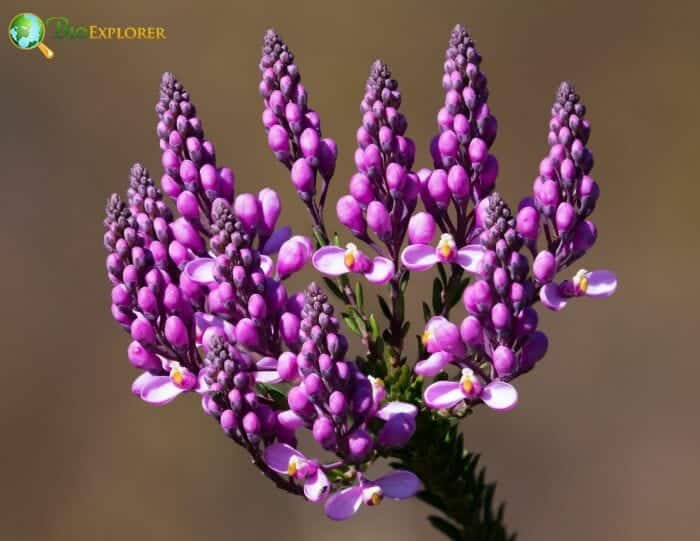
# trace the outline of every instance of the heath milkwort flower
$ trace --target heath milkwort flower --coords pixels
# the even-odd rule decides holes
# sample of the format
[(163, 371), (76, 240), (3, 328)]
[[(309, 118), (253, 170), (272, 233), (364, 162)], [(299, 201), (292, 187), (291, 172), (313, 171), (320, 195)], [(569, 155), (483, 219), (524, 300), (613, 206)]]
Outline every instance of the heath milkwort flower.
[(418, 176), (412, 171), (415, 155), (415, 143), (405, 135), (407, 124), (406, 118), (399, 110), (401, 103), (401, 94), (388, 66), (379, 59), (372, 64), (361, 105), (362, 123), (355, 134), (358, 146), (355, 152), (355, 164), (358, 170), (349, 181), (349, 194), (340, 199), (336, 209), (339, 221), (360, 239), (377, 247), (370, 239), (369, 233), (373, 233), (385, 246), (390, 257), (398, 264), (398, 252), (403, 242), (410, 217), (416, 206), (418, 191)]
[[(319, 114), (309, 107), (307, 91), (301, 81), (300, 73), (293, 53), (279, 35), (270, 28), (265, 34), (259, 66), (262, 78), (259, 88), (265, 107), (261, 118), (267, 134), (268, 145), (277, 159), (289, 169), (291, 179), (299, 196), (306, 204), (316, 226), (322, 227), (322, 213), (330, 181), (334, 173), (337, 159), (337, 145), (333, 139), (322, 137)], [(318, 174), (323, 180), (322, 192), (318, 203), (314, 199)]]
[[(422, 490), (426, 501), (439, 501), (454, 488), (444, 485), (444, 476), (457, 486), (482, 488), (484, 481), (472, 479), (473, 465), (460, 447), (454, 457), (453, 420), (478, 403), (503, 412), (519, 402), (513, 379), (531, 370), (548, 350), (548, 336), (538, 328), (537, 302), (559, 311), (574, 297), (609, 297), (618, 285), (612, 271), (581, 269), (566, 279), (557, 278), (594, 245), (598, 232), (590, 218), (599, 198), (600, 188), (590, 175), (593, 165), (586, 108), (570, 82), (560, 84), (549, 123), (548, 156), (541, 162), (532, 195), (522, 199), (515, 214), (494, 188), (499, 164), (491, 152), (498, 126), (487, 103), (489, 93), (479, 54), (464, 26), (453, 28), (443, 66), (444, 105), (437, 116), (440, 133), (431, 142), (432, 169), (414, 171), (415, 145), (406, 135), (407, 121), (400, 109), (402, 96), (388, 66), (378, 59), (372, 64), (361, 105), (362, 123), (356, 133), (355, 167), (347, 194), (339, 198), (335, 207), (340, 222), (375, 253), (369, 257), (356, 244), (330, 245), (322, 212), (338, 154), (334, 140), (322, 137), (319, 116), (310, 106), (293, 53), (273, 30), (266, 31), (260, 63), (263, 122), (270, 150), (288, 168), (291, 180), (311, 215), (315, 241), (280, 222), (282, 206), (278, 192), (268, 187), (256, 193), (237, 192), (232, 169), (217, 164), (214, 144), (206, 138), (190, 94), (171, 72), (162, 76), (156, 112), (163, 173), (158, 186), (141, 163), (131, 167), (125, 201), (115, 193), (107, 199), (104, 242), (113, 318), (131, 335), (126, 357), (138, 371), (131, 392), (149, 404), (163, 405), (186, 393), (199, 396), (203, 412), (216, 421), (223, 433), (247, 451), (256, 467), (279, 488), (324, 504), (327, 516), (337, 521), (351, 517), (363, 504), (376, 505), (385, 497), (404, 500)], [(409, 272), (437, 266), (440, 275), (433, 286), (432, 309), (424, 302), (425, 325), (418, 347), (425, 355), (409, 370), (402, 343), (409, 330), (404, 308)], [(342, 317), (351, 331), (361, 336), (367, 354), (353, 356), (332, 302), (314, 281), (302, 291), (288, 291), (290, 279), (310, 263), (325, 277), (329, 289), (346, 303)], [(391, 306), (380, 296), (389, 327), (381, 330), (374, 314), (365, 313), (361, 287), (352, 288), (348, 273), (360, 274), (374, 284), (391, 284)], [(380, 458), (395, 459), (400, 470), (371, 481), (365, 473)], [(448, 315), (461, 296), (467, 313), (459, 322)], [(445, 465), (448, 476), (432, 475), (426, 456)], [(308, 431), (319, 452), (301, 450), (302, 432)], [(454, 494), (455, 508), (472, 501), (472, 494)], [(436, 380), (424, 387), (423, 378), (436, 376)], [(324, 183), (317, 199), (318, 176)], [(447, 515), (461, 526), (461, 517)], [(425, 209), (415, 211), (419, 198)]]
[(344, 520), (355, 514), (363, 504), (370, 506), (376, 506), (386, 497), (392, 499), (399, 500), (413, 497), (421, 488), (421, 481), (410, 471), (398, 471), (378, 478), (372, 481), (365, 477), (361, 477), (358, 485), (344, 489), (336, 493), (328, 499), (325, 505), (326, 516), (334, 520)]

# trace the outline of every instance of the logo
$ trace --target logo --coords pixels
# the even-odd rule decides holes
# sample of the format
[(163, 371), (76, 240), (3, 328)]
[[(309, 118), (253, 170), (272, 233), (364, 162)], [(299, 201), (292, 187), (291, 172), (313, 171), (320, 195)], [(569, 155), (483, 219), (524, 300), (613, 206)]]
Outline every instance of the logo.
[(33, 13), (21, 13), (12, 18), (9, 25), (8, 32), (11, 43), (20, 50), (30, 50), (38, 48), (45, 57), (50, 60), (54, 57), (54, 52), (43, 43), (46, 31), (45, 25), (42, 19)]
[(11, 43), (20, 50), (29, 50), (38, 48), (48, 60), (54, 58), (54, 52), (43, 43), (46, 34), (50, 33), (52, 39), (59, 40), (67, 39), (74, 40), (143, 40), (147, 41), (167, 39), (165, 28), (157, 26), (104, 26), (95, 24), (81, 25), (72, 25), (68, 17), (62, 16), (56, 16), (48, 17), (45, 21), (33, 13), (19, 13), (10, 22), (8, 32)]

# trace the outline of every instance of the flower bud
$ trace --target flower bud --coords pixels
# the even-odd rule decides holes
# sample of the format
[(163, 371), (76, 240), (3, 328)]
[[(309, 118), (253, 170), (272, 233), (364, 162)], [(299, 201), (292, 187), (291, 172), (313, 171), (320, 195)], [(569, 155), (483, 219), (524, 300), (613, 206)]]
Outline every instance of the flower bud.
[(493, 365), (499, 377), (503, 377), (512, 373), (515, 363), (515, 356), (511, 348), (503, 345), (500, 345), (494, 350), (492, 358)]
[(176, 348), (185, 348), (189, 343), (189, 337), (187, 329), (182, 319), (175, 315), (167, 317), (164, 328), (164, 334), (169, 343)]
[(408, 232), (409, 240), (411, 244), (431, 244), (435, 235), (436, 225), (435, 221), (432, 215), (426, 212), (419, 212), (414, 214), (409, 221)]
[(532, 268), (533, 274), (538, 281), (543, 284), (551, 282), (556, 272), (556, 261), (554, 255), (545, 249), (537, 254), (533, 262)]
[(382, 239), (385, 239), (392, 231), (392, 226), (391, 217), (385, 207), (384, 204), (378, 201), (372, 201), (367, 208), (367, 223), (372, 230)]
[(337, 216), (340, 222), (354, 234), (359, 235), (363, 234), (366, 230), (366, 225), (361, 208), (357, 201), (350, 195), (347, 195), (339, 198), (336, 207)]

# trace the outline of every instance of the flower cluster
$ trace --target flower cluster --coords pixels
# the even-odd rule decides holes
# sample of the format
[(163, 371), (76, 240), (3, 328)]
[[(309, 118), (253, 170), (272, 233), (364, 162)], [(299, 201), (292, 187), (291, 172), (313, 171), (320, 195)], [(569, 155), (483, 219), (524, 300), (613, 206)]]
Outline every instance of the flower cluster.
[[(361, 104), (361, 125), (356, 133), (355, 172), (336, 206), (338, 218), (355, 239), (343, 247), (329, 241), (324, 220), (324, 205), (339, 153), (332, 139), (322, 137), (319, 116), (310, 106), (293, 53), (272, 29), (265, 34), (260, 64), (263, 123), (270, 149), (286, 169), (312, 220), (312, 235), (294, 234), (290, 226), (279, 223), (283, 203), (275, 190), (265, 187), (257, 193), (238, 192), (232, 169), (220, 166), (187, 90), (171, 73), (163, 74), (156, 111), (163, 172), (158, 185), (140, 163), (131, 167), (126, 202), (116, 193), (108, 199), (104, 224), (113, 318), (131, 335), (127, 358), (139, 371), (131, 391), (149, 404), (164, 405), (188, 391), (199, 395), (202, 408), (279, 488), (325, 505), (326, 514), (335, 521), (350, 517), (364, 504), (372, 506), (387, 498), (403, 499), (433, 488), (429, 478), (420, 479), (405, 467), (406, 457), (433, 447), (418, 431), (430, 434), (441, 418), (456, 419), (479, 402), (499, 411), (514, 407), (519, 397), (512, 381), (532, 368), (545, 355), (549, 340), (538, 327), (537, 302), (558, 311), (574, 296), (611, 296), (617, 285), (613, 272), (578, 270), (572, 278), (556, 281), (557, 275), (583, 256), (596, 240), (596, 228), (590, 219), (600, 192), (590, 175), (594, 160), (587, 146), (591, 128), (573, 84), (561, 83), (551, 114), (548, 157), (542, 160), (531, 197), (523, 198), (516, 214), (494, 189), (499, 165), (491, 151), (498, 125), (488, 106), (487, 80), (472, 38), (459, 24), (450, 34), (442, 83), (446, 99), (437, 116), (440, 132), (430, 144), (434, 168), (414, 171), (415, 143), (406, 136), (407, 120), (400, 110), (401, 92), (385, 62), (373, 62)], [(410, 271), (424, 271), (436, 269), (432, 309), (424, 303), (426, 323), (419, 340), (419, 361), (409, 364), (402, 345), (411, 323), (404, 318), (404, 298)], [(375, 316), (364, 309), (361, 281), (391, 285), (391, 306), (379, 295), (387, 326), (383, 333)], [(289, 291), (287, 279), (310, 263), (323, 274), (328, 289), (345, 305), (338, 313), (325, 290), (313, 282), (302, 292)], [(371, 480), (366, 471), (380, 458), (401, 457), (398, 471)], [(368, 354), (352, 355), (341, 321), (361, 338)], [(449, 314), (461, 298), (467, 312), (454, 323)], [(301, 451), (302, 431), (309, 431), (316, 450)], [(425, 377), (437, 379), (423, 389)], [(317, 198), (317, 177), (324, 183)]]

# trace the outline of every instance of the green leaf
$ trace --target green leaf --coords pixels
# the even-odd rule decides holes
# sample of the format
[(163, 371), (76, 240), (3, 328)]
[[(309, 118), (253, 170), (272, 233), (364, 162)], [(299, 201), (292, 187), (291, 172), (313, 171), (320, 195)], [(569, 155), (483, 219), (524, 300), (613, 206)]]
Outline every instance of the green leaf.
[(385, 299), (381, 296), (378, 296), (378, 301), (381, 309), (384, 315), (387, 319), (391, 319), (392, 317), (391, 309), (390, 309), (388, 304)]
[(408, 321), (406, 321), (403, 325), (401, 329), (401, 337), (404, 338), (406, 337), (410, 328), (410, 322)]
[(431, 312), (430, 308), (426, 302), (422, 302), (423, 315), (426, 323), (432, 316), (432, 312)]
[(347, 296), (345, 294), (335, 281), (330, 279), (326, 277), (323, 277), (323, 280), (326, 286), (334, 295), (347, 304), (348, 302)]
[(317, 245), (317, 247), (320, 247), (325, 245), (328, 243), (324, 240), (322, 230), (318, 227), (314, 226), (312, 230), (313, 235)]
[(432, 526), (439, 530), (444, 534), (450, 539), (456, 541), (460, 541), (461, 537), (460, 529), (441, 517), (434, 515), (430, 515), (428, 519)]
[(363, 310), (364, 303), (363, 290), (361, 283), (358, 281), (355, 286), (355, 295), (358, 307)]
[(438, 263), (437, 268), (438, 266), (438, 272), (442, 281), (443, 284), (447, 284), (448, 282), (444, 265), (442, 263)]
[(400, 281), (400, 292), (405, 293), (408, 284), (410, 279), (410, 271), (406, 270), (405, 270), (402, 275)]
[(361, 335), (360, 328), (356, 321), (354, 314), (342, 313), (341, 316), (345, 324), (352, 332), (356, 334)]
[(380, 337), (380, 332), (378, 324), (374, 314), (370, 314), (368, 321), (370, 333), (373, 341), (375, 341)]

